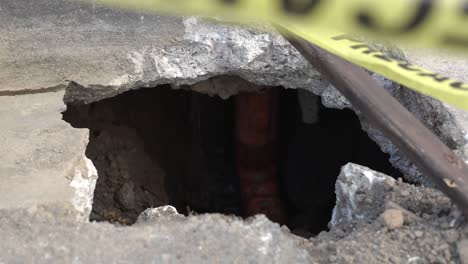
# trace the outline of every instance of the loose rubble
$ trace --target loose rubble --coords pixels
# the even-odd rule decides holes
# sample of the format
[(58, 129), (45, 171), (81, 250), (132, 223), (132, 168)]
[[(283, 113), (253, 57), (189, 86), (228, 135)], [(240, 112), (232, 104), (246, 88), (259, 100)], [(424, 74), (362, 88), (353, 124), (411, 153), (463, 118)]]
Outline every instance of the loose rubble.
[[(385, 175), (355, 164), (349, 164), (344, 166), (337, 182), (337, 201), (336, 212), (348, 212), (348, 214), (335, 214), (334, 219), (330, 224), (331, 230), (311, 239), (308, 248), (312, 255), (318, 258), (318, 263), (454, 263), (458, 262), (460, 246), (457, 242), (468, 236), (468, 230), (465, 220), (458, 209), (452, 205), (448, 198), (439, 191), (431, 188), (419, 187), (395, 180)], [(368, 201), (357, 198), (363, 189), (367, 193), (378, 193), (379, 195), (370, 195)], [(380, 179), (371, 183), (368, 179)], [(364, 218), (363, 211), (367, 212)], [(369, 208), (369, 204), (375, 205)]]
[[(343, 167), (337, 186), (338, 202), (336, 212), (348, 210), (348, 214), (336, 214), (330, 230), (308, 240), (290, 234), (288, 229), (271, 222), (262, 215), (246, 220), (214, 214), (184, 217), (170, 206), (148, 209), (139, 216), (138, 224), (127, 227), (121, 227), (106, 223), (82, 223), (76, 222), (74, 209), (54, 206), (39, 206), (23, 209), (0, 209), (0, 235), (5, 243), (0, 243), (0, 251), (9, 253), (0, 255), (0, 261), (8, 263), (12, 261), (44, 263), (57, 262), (93, 262), (97, 260), (108, 263), (119, 262), (147, 262), (170, 263), (204, 262), (309, 263), (466, 263), (468, 231), (465, 221), (459, 212), (441, 192), (430, 188), (418, 187), (394, 180), (387, 176), (355, 164), (349, 164)], [(372, 196), (369, 201), (359, 199), (359, 192), (364, 189), (371, 193), (379, 191), (381, 196)], [(364, 208), (372, 212), (363, 217)], [(389, 221), (382, 214), (391, 216)], [(378, 206), (369, 207), (370, 202)]]
[(402, 227), (404, 223), (404, 216), (402, 211), (397, 209), (387, 209), (382, 213), (382, 217), (385, 224), (389, 229), (397, 229)]
[(162, 207), (154, 208), (149, 208), (142, 212), (138, 217), (136, 222), (137, 224), (146, 223), (151, 223), (159, 219), (170, 216), (184, 216), (177, 212), (177, 209), (172, 206), (160, 206)]

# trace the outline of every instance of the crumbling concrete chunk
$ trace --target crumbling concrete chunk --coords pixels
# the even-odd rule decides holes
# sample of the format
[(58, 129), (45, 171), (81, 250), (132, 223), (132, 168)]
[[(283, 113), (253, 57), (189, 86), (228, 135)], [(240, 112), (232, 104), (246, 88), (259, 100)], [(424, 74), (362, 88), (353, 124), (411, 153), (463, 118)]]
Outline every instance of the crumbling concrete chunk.
[(332, 85), (331, 84), (327, 86), (327, 88), (320, 94), (321, 96), (321, 101), (324, 106), (328, 108), (334, 108), (339, 109), (352, 108), (352, 106), (350, 102)]
[(337, 197), (336, 205), (333, 211), (332, 219), (329, 225), (331, 229), (352, 224), (356, 221), (370, 221), (378, 217), (383, 210), (385, 199), (384, 193), (386, 188), (387, 182), (394, 180), (388, 176), (371, 170), (366, 167), (351, 163), (342, 167), (341, 172), (337, 180), (335, 192)]
[(183, 216), (177, 212), (177, 209), (172, 206), (168, 205), (167, 206), (163, 206), (155, 208), (149, 208), (142, 212), (139, 216), (136, 222), (136, 223), (140, 224), (143, 223), (147, 223), (155, 221), (162, 217), (175, 216)]
[(88, 139), (88, 131), (84, 129), (75, 129), (62, 120), (61, 112), (66, 109), (62, 99), (64, 91), (47, 93), (16, 96), (0, 96), (0, 138), (2, 142), (0, 149), (0, 195), (1, 193), (0, 208), (25, 208), (38, 205), (57, 205), (75, 208), (75, 212), (80, 219), (87, 219), (89, 216), (96, 178), (96, 173), (91, 162), (84, 155)]
[(88, 263), (100, 262), (105, 263), (311, 263), (311, 257), (303, 246), (292, 236), (284, 232), (278, 224), (273, 223), (262, 215), (248, 221), (220, 215), (204, 215), (187, 217), (182, 221), (175, 221), (171, 218), (164, 218), (149, 225), (136, 225), (129, 227), (114, 226), (108, 223), (77, 223), (69, 211), (62, 209), (50, 210), (39, 206), (33, 213), (26, 210), (0, 210), (1, 236), (0, 251), (9, 253), (0, 255), (0, 263), (71, 263), (75, 262)]
[(92, 161), (86, 157), (83, 157), (83, 161), (81, 162), (81, 166), (75, 167), (75, 174), (70, 184), (71, 187), (75, 188), (75, 196), (72, 203), (76, 209), (79, 213), (79, 217), (78, 218), (82, 221), (89, 221), (89, 217), (92, 209), (94, 194), (96, 183), (98, 176), (97, 171)]
[[(339, 229), (348, 230), (352, 229), (359, 225), (372, 222), (376, 219), (386, 210), (398, 210), (402, 211), (405, 220), (412, 223), (428, 221), (432, 226), (439, 228), (450, 228), (456, 226), (463, 221), (460, 212), (452, 204), (449, 198), (438, 190), (428, 187), (417, 186), (395, 180), (389, 176), (359, 165), (349, 163), (343, 167), (337, 180), (335, 189), (336, 197), (336, 203), (329, 226), (331, 230)], [(383, 217), (383, 223), (386, 224)]]

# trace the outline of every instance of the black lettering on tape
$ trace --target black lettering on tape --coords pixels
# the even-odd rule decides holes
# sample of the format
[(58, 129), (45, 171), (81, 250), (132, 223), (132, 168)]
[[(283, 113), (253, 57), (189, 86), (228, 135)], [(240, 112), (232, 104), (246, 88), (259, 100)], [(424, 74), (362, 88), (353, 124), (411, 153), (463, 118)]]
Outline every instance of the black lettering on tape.
[(289, 13), (297, 15), (304, 15), (308, 14), (317, 6), (320, 1), (321, 0), (280, 0), (282, 1), (284, 10)]
[[(331, 39), (339, 41), (340, 40), (347, 40), (358, 43), (362, 43), (362, 44), (350, 46), (354, 49), (367, 48), (367, 50), (363, 52), (366, 54), (376, 53), (380, 53), (380, 51), (374, 49), (368, 45), (349, 35), (339, 35), (337, 36), (331, 38)], [(386, 56), (382, 54), (373, 54), (373, 57), (383, 60), (387, 62), (392, 62), (393, 60), (387, 56)]]
[(411, 71), (420, 71), (419, 69), (415, 68), (410, 68), (416, 66), (406, 61), (402, 61), (398, 63), (398, 66), (406, 70)]
[(371, 47), (367, 44), (357, 44), (359, 45), (354, 45), (350, 47), (357, 50), (362, 49), (366, 49), (362, 52), (365, 54), (370, 54), (378, 52), (380, 52)]
[(467, 84), (460, 82), (456, 81), (458, 82), (454, 82), (450, 84), (451, 87), (462, 90), (468, 91), (468, 84)]
[(431, 77), (434, 81), (442, 83), (443, 82), (449, 80), (449, 78), (447, 77), (442, 76), (436, 73), (419, 73), (418, 76), (425, 77)]
[(374, 54), (373, 57), (383, 60), (387, 62), (392, 62), (392, 59), (387, 56), (386, 56), (382, 54)]
[(378, 31), (382, 33), (389, 34), (400, 34), (409, 32), (417, 28), (424, 23), (425, 19), (427, 18), (431, 11), (433, 7), (433, 0), (418, 0), (419, 2), (416, 14), (412, 18), (407, 24), (399, 27), (382, 27), (378, 25), (374, 18), (370, 14), (363, 11), (359, 12), (357, 16), (359, 24), (366, 28), (374, 31)]
[(362, 42), (355, 38), (349, 35), (339, 35), (331, 38), (334, 40), (349, 40), (349, 41), (362, 43)]

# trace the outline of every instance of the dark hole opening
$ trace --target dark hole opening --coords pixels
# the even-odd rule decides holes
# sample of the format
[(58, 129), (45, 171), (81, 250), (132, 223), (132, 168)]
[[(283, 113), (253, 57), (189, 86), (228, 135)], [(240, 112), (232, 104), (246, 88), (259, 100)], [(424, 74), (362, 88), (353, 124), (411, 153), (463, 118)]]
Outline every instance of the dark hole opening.
[[(132, 224), (143, 210), (169, 204), (175, 206), (180, 213), (221, 213), (242, 216), (239, 180), (236, 174), (234, 132), (234, 99), (223, 100), (187, 90), (172, 90), (168, 84), (155, 88), (130, 91), (117, 96), (87, 105), (69, 105), (63, 116), (73, 127), (90, 129), (90, 140), (86, 153), (96, 167), (99, 175), (94, 196), (93, 208), (90, 219), (94, 221), (105, 221)], [(388, 162), (388, 156), (380, 151), (376, 144), (361, 130), (359, 120), (352, 111), (326, 109), (317, 102), (318, 122), (314, 124), (305, 124), (298, 98), (298, 91), (273, 88), (278, 94), (276, 160), (282, 199), (285, 203), (289, 228), (294, 232), (307, 236), (326, 230), (335, 202), (334, 185), (341, 167), (348, 162), (354, 162), (394, 176), (400, 175)]]

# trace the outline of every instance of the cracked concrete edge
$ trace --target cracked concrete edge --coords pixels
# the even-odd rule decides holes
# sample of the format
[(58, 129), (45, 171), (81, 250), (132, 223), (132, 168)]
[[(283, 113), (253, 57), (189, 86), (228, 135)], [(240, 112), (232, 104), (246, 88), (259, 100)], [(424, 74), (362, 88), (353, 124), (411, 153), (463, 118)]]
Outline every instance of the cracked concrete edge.
[(95, 187), (98, 178), (98, 174), (97, 170), (91, 160), (84, 155), (80, 165), (75, 168), (74, 176), (69, 185), (75, 189), (75, 193), (71, 201), (74, 207), (78, 213), (77, 219), (84, 222), (89, 221), (89, 218), (92, 208)]
[(75, 129), (69, 124), (62, 120), (61, 112), (66, 109), (63, 99), (64, 91), (14, 96), (0, 96), (0, 118), (1, 122), (0, 139), (3, 143), (0, 153), (2, 160), (0, 164), (0, 192), (3, 196), (0, 200), (0, 209), (14, 209), (27, 208), (41, 205), (50, 206), (60, 206), (73, 209), (79, 221), (88, 221), (97, 173), (91, 161), (86, 158), (85, 153), (88, 142), (89, 129)]
[(34, 89), (13, 90), (0, 90), (0, 96), (12, 96), (29, 95), (33, 94), (50, 93), (61, 91), (66, 89), (68, 87), (64, 84), (59, 84), (59, 85)]
[[(194, 17), (182, 18), (184, 34), (179, 42), (173, 43), (169, 46), (145, 46), (139, 49), (134, 49), (126, 54), (127, 65), (131, 65), (131, 70), (120, 76), (116, 76), (108, 84), (97, 84), (85, 85), (79, 81), (70, 82), (64, 99), (68, 103), (89, 103), (111, 97), (129, 90), (147, 87), (154, 87), (161, 84), (172, 84), (174, 88), (184, 85), (193, 85), (217, 76), (235, 76), (254, 84), (262, 86), (282, 86), (286, 88), (302, 88), (317, 92), (321, 92), (322, 87), (327, 84), (318, 73), (280, 35), (256, 31), (244, 26), (229, 26), (215, 23)], [(216, 91), (205, 90), (209, 93), (216, 94), (224, 98), (237, 94), (239, 91), (235, 89), (220, 89)]]
[(311, 257), (301, 240), (290, 235), (277, 224), (270, 221), (265, 216), (257, 216), (247, 220), (216, 214), (210, 214), (176, 218), (163, 217), (150, 224), (121, 227), (106, 223), (77, 223), (74, 219), (73, 213), (62, 208), (39, 207), (29, 210), (0, 210), (0, 221), (2, 225), (0, 235), (5, 243), (0, 243), (0, 252), (8, 252), (8, 254), (0, 254), (0, 262), (9, 263), (92, 263), (96, 262), (109, 263), (272, 263), (311, 263)]
[[(263, 86), (281, 86), (287, 88), (305, 89), (322, 97), (322, 103), (329, 108), (352, 108), (351, 104), (332, 86), (322, 80), (318, 73), (278, 34), (261, 32), (240, 26), (228, 26), (193, 17), (183, 19), (185, 33), (182, 42), (162, 49), (146, 48), (138, 52), (134, 51), (128, 56), (133, 65), (133, 71), (116, 78), (110, 86), (93, 85), (84, 86), (74, 82), (68, 87), (64, 100), (68, 103), (88, 103), (103, 99), (129, 90), (169, 83), (176, 89), (181, 85), (191, 85), (197, 91), (226, 98), (238, 93), (241, 89), (227, 85), (198, 85), (213, 77), (216, 83), (217, 76), (236, 76), (248, 82)], [(377, 74), (372, 74), (376, 80), (414, 114), (446, 144), (453, 149), (461, 149), (466, 145), (465, 132), (453, 113), (443, 103), (405, 88)], [(360, 115), (363, 128), (385, 153), (390, 154), (390, 162), (404, 173), (408, 180), (427, 185), (433, 185), (388, 139), (375, 129)], [(394, 56), (405, 56), (401, 53), (390, 49), (387, 52)]]
[[(176, 87), (200, 83), (217, 76), (236, 76), (251, 83), (264, 86), (278, 86), (305, 89), (322, 96), (322, 100), (327, 107), (343, 108), (342, 104), (346, 102), (336, 90), (328, 85), (314, 69), (279, 35), (256, 31), (244, 26), (227, 26), (192, 17), (182, 19), (174, 18), (145, 16), (146, 22), (139, 24), (139, 17), (133, 19), (136, 35), (131, 35), (122, 21), (128, 18), (125, 14), (110, 21), (94, 18), (91, 26), (85, 23), (83, 27), (94, 34), (104, 36), (102, 39), (85, 38), (85, 32), (75, 31), (73, 37), (83, 36), (73, 43), (79, 48), (73, 51), (66, 49), (70, 54), (61, 52), (60, 42), (72, 41), (62, 37), (52, 43), (58, 37), (53, 34), (63, 35), (64, 31), (71, 30), (59, 20), (53, 24), (47, 24), (47, 33), (44, 38), (51, 38), (41, 44), (35, 38), (37, 32), (24, 30), (19, 30), (23, 40), (18, 44), (20, 51), (28, 51), (28, 47), (24, 46), (28, 39), (35, 45), (31, 53), (25, 52), (15, 59), (22, 66), (21, 60), (29, 61), (28, 56), (33, 56), (39, 64), (54, 61), (54, 70), (60, 69), (64, 72), (53, 72), (54, 76), (67, 76), (61, 82), (67, 79), (73, 80), (66, 85), (56, 83), (52, 80), (46, 80), (31, 78), (27, 82), (47, 83), (54, 84), (37, 90), (24, 87), (14, 90), (4, 90), (2, 99), (8, 98), (21, 112), (21, 103), (14, 102), (16, 97), (31, 98), (32, 101), (25, 100), (23, 104), (35, 105), (41, 96), (54, 96), (53, 105), (60, 104), (60, 110), (55, 109), (53, 115), (56, 120), (61, 122), (60, 112), (65, 109), (61, 98), (56, 97), (56, 93), (62, 93), (65, 103), (89, 103), (115, 96), (129, 90), (169, 83)], [(445, 106), (434, 100), (411, 92), (379, 76), (373, 76), (390, 92), (422, 120), (452, 148), (460, 148), (465, 144), (462, 129)], [(66, 176), (68, 187), (51, 182), (42, 188), (62, 188), (54, 199), (58, 199), (74, 206), (79, 218), (86, 219), (91, 206), (94, 185), (96, 175), (84, 155), (85, 145), (80, 149), (75, 149), (73, 155), (79, 155), (78, 162), (70, 167)], [(361, 115), (362, 125), (372, 139), (378, 143), (383, 151), (391, 155), (390, 161), (405, 174), (407, 178), (415, 182), (430, 184), (411, 162), (387, 139), (377, 130), (373, 129)], [(217, 91), (203, 90), (203, 92), (219, 95), (224, 98), (234, 95), (239, 91), (238, 87), (226, 87), (222, 85), (210, 85), (206, 87), (215, 87)], [(25, 197), (20, 195), (17, 199), (37, 199), (37, 203), (48, 202), (38, 192), (37, 196)], [(45, 145), (32, 145), (40, 153), (48, 156), (48, 150)], [(21, 128), (26, 131), (35, 125), (47, 130), (47, 122), (37, 124), (33, 123)], [(125, 32), (122, 36), (113, 37), (113, 29), (122, 27)], [(53, 47), (47, 47), (47, 54), (35, 54), (48, 42)], [(62, 130), (62, 135), (77, 133), (76, 129), (71, 128)], [(176, 41), (165, 41), (171, 32), (176, 32)], [(155, 31), (151, 31), (151, 25), (156, 22), (163, 25)], [(59, 3), (59, 0), (48, 1), (40, 0), (33, 4), (48, 3)], [(62, 139), (62, 144), (80, 145), (75, 142)], [(20, 166), (34, 166), (35, 159)], [(46, 173), (55, 173), (55, 177), (63, 177), (63, 171)], [(42, 69), (36, 75), (53, 74)], [(81, 136), (87, 137), (88, 130), (80, 130)], [(123, 41), (118, 48), (114, 47), (115, 41)], [(71, 21), (82, 23), (71, 14)], [(9, 135), (8, 140), (18, 140), (16, 136)], [(37, 181), (33, 174), (28, 174), (32, 181)], [(24, 191), (24, 186), (17, 186), (20, 192)], [(140, 27), (144, 28), (144, 34), (138, 31)], [(57, 61), (62, 56), (66, 56), (63, 61)], [(8, 83), (8, 79), (3, 79), (4, 83)], [(37, 175), (44, 174), (36, 170)], [(124, 42), (130, 37), (132, 41)]]
[[(381, 213), (379, 210), (384, 196), (381, 195), (386, 191), (383, 187), (386, 181), (394, 184), (395, 180), (389, 176), (359, 165), (352, 163), (348, 163), (342, 167), (336, 182), (335, 192), (336, 194), (336, 204), (333, 210), (332, 217), (329, 223), (330, 230), (336, 229), (340, 226), (352, 225), (353, 222), (358, 222), (367, 219), (373, 219)], [(367, 198), (373, 201), (369, 206), (364, 203), (359, 194), (365, 193)]]

